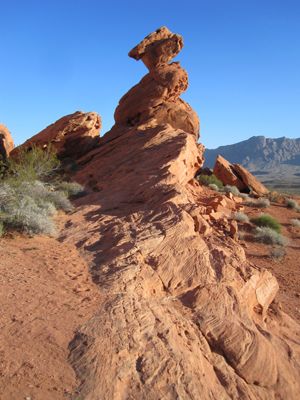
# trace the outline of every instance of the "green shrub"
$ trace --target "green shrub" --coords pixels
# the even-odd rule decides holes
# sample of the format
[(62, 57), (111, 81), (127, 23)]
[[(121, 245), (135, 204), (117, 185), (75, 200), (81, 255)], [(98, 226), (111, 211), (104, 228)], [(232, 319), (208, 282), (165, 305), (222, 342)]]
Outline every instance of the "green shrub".
[(52, 218), (57, 210), (72, 211), (73, 207), (67, 196), (76, 195), (83, 192), (83, 187), (75, 182), (61, 182), (58, 173), (60, 164), (50, 145), (44, 150), (33, 145), (30, 150), (20, 149), (18, 153), (14, 159), (5, 160), (5, 164), (1, 164), (3, 173), (0, 182), (0, 234), (3, 229), (15, 229), (32, 234), (40, 234), (55, 235), (55, 226)]
[(270, 201), (266, 198), (260, 198), (256, 200), (254, 199), (247, 200), (245, 203), (246, 206), (257, 208), (266, 208), (270, 206)]
[(249, 217), (245, 214), (242, 212), (236, 212), (235, 214), (234, 212), (233, 219), (234, 219), (239, 222), (249, 222)]
[(290, 221), (293, 226), (296, 227), (300, 227), (300, 220), (298, 219), (291, 219)]
[(279, 233), (272, 229), (268, 227), (257, 227), (255, 233), (255, 239), (260, 242), (267, 244), (284, 246), (288, 244), (288, 239), (283, 236)]
[(270, 215), (266, 214), (263, 214), (259, 216), (254, 218), (251, 218), (251, 222), (257, 226), (262, 227), (266, 227), (270, 228), (279, 233), (281, 232), (281, 225), (275, 218)]
[(224, 190), (224, 192), (228, 193), (232, 193), (233, 195), (238, 196), (240, 195), (240, 192), (236, 186), (226, 185), (223, 190)]
[(223, 184), (214, 174), (210, 175), (206, 175), (202, 174), (201, 176), (201, 174), (197, 176), (198, 181), (205, 185), (206, 186), (210, 186), (208, 185), (212, 184), (216, 185), (219, 189), (221, 189), (223, 188)]
[(7, 168), (3, 179), (10, 179), (12, 184), (25, 181), (29, 182), (48, 179), (56, 173), (60, 166), (60, 162), (50, 145), (45, 149), (33, 145), (30, 149), (20, 148), (16, 156), (12, 159), (10, 158), (7, 162)]

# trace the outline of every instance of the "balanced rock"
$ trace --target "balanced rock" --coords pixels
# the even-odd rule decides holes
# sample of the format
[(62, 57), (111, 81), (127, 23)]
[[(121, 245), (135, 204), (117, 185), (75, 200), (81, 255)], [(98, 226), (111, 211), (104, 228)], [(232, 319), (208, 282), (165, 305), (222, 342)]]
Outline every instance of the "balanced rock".
[(299, 326), (281, 311), (273, 312), (278, 285), (274, 277), (248, 262), (243, 247), (235, 240), (237, 225), (229, 223), (223, 211), (232, 200), (225, 198), (211, 199), (213, 191), (195, 184), (194, 175), (203, 162), (203, 146), (198, 146), (198, 120), (194, 111), (178, 97), (187, 85), (187, 76), (178, 63), (168, 64), (171, 55), (176, 53), (182, 43), (170, 34), (171, 40), (160, 37), (156, 31), (144, 40), (134, 53), (137, 58), (156, 47), (159, 60), (151, 55), (150, 72), (122, 98), (116, 112), (115, 126), (102, 138), (101, 145), (81, 158), (81, 167), (75, 174), (74, 179), (86, 185), (98, 185), (96, 190), (77, 200), (77, 206), (62, 234), (63, 241), (73, 241), (90, 263), (93, 281), (97, 283), (102, 296), (98, 311), (94, 317), (79, 329), (70, 345), (70, 359), (80, 383), (75, 396), (88, 400), (101, 399), (180, 399), (184, 400), (197, 399), (269, 400), (280, 399), (298, 400), (300, 391), (299, 372), (299, 357), (300, 351)]
[(213, 172), (216, 177), (221, 180), (224, 185), (236, 186), (241, 192), (245, 192), (249, 193), (250, 191), (258, 195), (263, 195), (269, 192), (267, 188), (260, 182), (247, 170), (239, 164), (232, 164), (219, 154), (215, 163)]
[(9, 131), (5, 125), (1, 124), (0, 125), (0, 156), (2, 156), (5, 160), (9, 155), (11, 151), (12, 151), (14, 147), (14, 143), (11, 135)]
[(101, 126), (101, 120), (99, 115), (94, 112), (83, 113), (79, 111), (61, 118), (28, 140), (19, 147), (15, 149), (12, 155), (21, 147), (27, 149), (34, 145), (44, 148), (51, 145), (57, 153), (59, 158), (69, 157), (76, 159), (85, 154), (97, 145), (100, 139), (99, 134)]
[(148, 36), (129, 53), (130, 57), (137, 59), (141, 59), (149, 69), (149, 73), (135, 86), (127, 93), (122, 97), (116, 110), (114, 115), (116, 124), (112, 129), (104, 138), (104, 142), (124, 134), (125, 130), (134, 127), (143, 130), (158, 126), (162, 127), (167, 125), (173, 129), (180, 129), (193, 134), (197, 139), (199, 134), (199, 120), (197, 115), (190, 106), (179, 97), (188, 88), (188, 77), (186, 72), (177, 62), (169, 63), (178, 53), (181, 49), (183, 45), (183, 41), (180, 35), (172, 34), (167, 28), (163, 27)]

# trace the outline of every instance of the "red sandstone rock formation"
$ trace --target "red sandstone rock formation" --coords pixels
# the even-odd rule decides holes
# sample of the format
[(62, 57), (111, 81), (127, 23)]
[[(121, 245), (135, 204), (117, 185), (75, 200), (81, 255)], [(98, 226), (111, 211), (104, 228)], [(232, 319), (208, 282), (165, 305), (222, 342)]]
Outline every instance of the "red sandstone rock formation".
[[(84, 113), (79, 111), (72, 114), (65, 116), (49, 126), (25, 142), (22, 146), (24, 148), (29, 148), (33, 145), (39, 146), (44, 148), (51, 144), (56, 151), (59, 157), (70, 157), (75, 159), (83, 155), (97, 145), (99, 141), (99, 134), (101, 126), (101, 120), (99, 115), (94, 112)], [(14, 155), (18, 151), (19, 147), (11, 154)]]
[(162, 28), (149, 36), (130, 52), (131, 56), (142, 59), (151, 71), (122, 98), (115, 114), (116, 124), (103, 138), (99, 147), (80, 159), (81, 168), (75, 178), (86, 185), (88, 176), (94, 191), (77, 201), (77, 211), (71, 216), (60, 240), (75, 242), (90, 263), (94, 281), (98, 284), (105, 299), (99, 306), (99, 312), (86, 324), (80, 328), (70, 346), (70, 358), (80, 382), (76, 396), (87, 400), (110, 399), (216, 399), (255, 400), (298, 399), (300, 390), (299, 373), (299, 326), (283, 313), (274, 301), (278, 288), (277, 280), (268, 272), (260, 270), (246, 260), (244, 250), (233, 237), (236, 226), (230, 224), (223, 212), (229, 199), (221, 196), (211, 199), (212, 191), (202, 187), (193, 179), (203, 160), (203, 148), (197, 144), (198, 132), (198, 121), (196, 113), (178, 97), (187, 87), (187, 74), (178, 63), (167, 64), (183, 46), (181, 37)]
[(250, 190), (254, 193), (258, 195), (263, 195), (269, 192), (267, 188), (260, 182), (247, 170), (239, 164), (231, 164), (224, 158), (220, 155), (218, 155), (215, 164), (213, 172), (216, 177), (221, 180), (224, 185), (230, 185), (235, 186), (241, 191), (245, 191), (249, 192)]
[(4, 125), (0, 124), (0, 157), (1, 155), (4, 159), (8, 157), (10, 152), (12, 151), (14, 147), (14, 143), (11, 135), (8, 129)]

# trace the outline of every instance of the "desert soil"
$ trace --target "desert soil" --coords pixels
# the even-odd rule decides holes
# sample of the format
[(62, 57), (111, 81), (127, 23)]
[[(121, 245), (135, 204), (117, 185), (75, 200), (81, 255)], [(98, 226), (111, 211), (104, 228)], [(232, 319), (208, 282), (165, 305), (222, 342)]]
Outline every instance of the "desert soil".
[(54, 400), (68, 399), (77, 386), (75, 374), (68, 361), (68, 346), (74, 335), (76, 329), (92, 316), (99, 306), (100, 298), (99, 291), (90, 279), (87, 264), (75, 247), (70, 244), (61, 243), (54, 238), (40, 237), (30, 237), (15, 236), (0, 239), (1, 258), (0, 263), (0, 302), (1, 306), (0, 323), (1, 334), (0, 339), (0, 400), (19, 400), (23, 399), (38, 400)]

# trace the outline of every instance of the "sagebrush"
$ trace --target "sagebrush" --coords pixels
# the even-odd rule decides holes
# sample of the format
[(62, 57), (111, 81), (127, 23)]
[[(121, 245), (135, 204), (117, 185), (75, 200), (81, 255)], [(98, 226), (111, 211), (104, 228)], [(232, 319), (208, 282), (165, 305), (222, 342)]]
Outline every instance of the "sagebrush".
[(63, 182), (59, 173), (60, 163), (50, 146), (45, 150), (33, 146), (30, 150), (20, 150), (17, 155), (16, 159), (9, 159), (5, 165), (4, 172), (0, 181), (0, 235), (6, 230), (14, 229), (31, 234), (40, 234), (55, 235), (56, 231), (53, 217), (57, 210), (62, 210), (67, 212), (72, 211), (73, 207), (67, 196), (77, 195), (84, 190), (82, 186), (74, 182)]
[(277, 219), (268, 214), (263, 214), (257, 217), (251, 218), (251, 222), (257, 226), (262, 227), (266, 227), (270, 228), (279, 233), (281, 232), (281, 225)]

